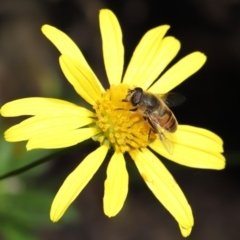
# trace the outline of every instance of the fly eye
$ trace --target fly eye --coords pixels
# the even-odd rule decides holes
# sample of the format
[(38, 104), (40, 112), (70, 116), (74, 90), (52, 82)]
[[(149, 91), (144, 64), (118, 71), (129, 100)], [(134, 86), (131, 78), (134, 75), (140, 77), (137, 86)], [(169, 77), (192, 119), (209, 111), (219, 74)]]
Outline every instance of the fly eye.
[(138, 88), (137, 88), (133, 90), (135, 91), (134, 92), (131, 99), (131, 103), (133, 106), (137, 106), (140, 102), (142, 97), (143, 91), (142, 93), (142, 89)]

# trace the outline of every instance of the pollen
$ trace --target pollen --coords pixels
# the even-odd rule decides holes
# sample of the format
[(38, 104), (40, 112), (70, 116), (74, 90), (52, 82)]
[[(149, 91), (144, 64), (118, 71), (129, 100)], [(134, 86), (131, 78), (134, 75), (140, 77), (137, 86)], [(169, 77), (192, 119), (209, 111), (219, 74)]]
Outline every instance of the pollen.
[(93, 139), (98, 141), (102, 144), (106, 144), (113, 147), (115, 151), (120, 152), (126, 152), (134, 149), (143, 148), (147, 146), (149, 142), (155, 140), (155, 134), (151, 131), (151, 127), (148, 123), (138, 111), (128, 102), (123, 101), (126, 97), (129, 86), (125, 84), (121, 84), (116, 86), (111, 86), (102, 96), (96, 103), (93, 107), (96, 113), (95, 126), (102, 131)]

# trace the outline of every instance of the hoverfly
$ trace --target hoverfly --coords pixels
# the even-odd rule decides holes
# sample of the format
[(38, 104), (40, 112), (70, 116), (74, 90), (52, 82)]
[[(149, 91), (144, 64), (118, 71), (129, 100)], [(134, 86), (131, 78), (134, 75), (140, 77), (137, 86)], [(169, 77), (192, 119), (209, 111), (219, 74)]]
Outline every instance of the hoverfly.
[(127, 98), (122, 101), (130, 102), (134, 109), (131, 110), (138, 111), (148, 122), (150, 126), (152, 131), (157, 134), (165, 149), (171, 154), (173, 153), (173, 146), (170, 133), (174, 133), (177, 129), (178, 122), (174, 114), (169, 108), (170, 107), (178, 106), (186, 100), (182, 95), (175, 93), (169, 93), (165, 95), (160, 95), (151, 93), (143, 90), (142, 88), (137, 87), (132, 90), (128, 90)]

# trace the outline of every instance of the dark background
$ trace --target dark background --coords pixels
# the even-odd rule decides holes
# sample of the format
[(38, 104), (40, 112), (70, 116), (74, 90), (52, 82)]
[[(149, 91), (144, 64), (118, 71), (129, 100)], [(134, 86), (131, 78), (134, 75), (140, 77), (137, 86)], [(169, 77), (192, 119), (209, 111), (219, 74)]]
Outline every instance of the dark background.
[[(98, 17), (100, 8), (109, 8), (116, 14), (122, 28), (125, 51), (125, 67), (128, 62), (135, 47), (144, 33), (154, 27), (164, 24), (172, 25), (167, 35), (172, 35), (181, 41), (181, 50), (172, 64), (186, 55), (196, 50), (205, 53), (208, 58), (202, 69), (174, 90), (186, 96), (186, 103), (173, 110), (180, 123), (206, 128), (220, 135), (224, 141), (225, 155), (227, 159), (227, 168), (223, 171), (198, 170), (174, 165), (163, 160), (182, 188), (192, 207), (195, 219), (195, 225), (189, 239), (216, 239), (220, 240), (233, 239), (240, 239), (240, 214), (239, 172), (240, 152), (239, 143), (240, 129), (239, 125), (240, 83), (240, 0), (188, 0), (184, 1), (174, 0), (124, 0), (120, 1), (100, 0), (43, 0), (39, 1), (27, 0), (1, 0), (0, 6), (0, 104), (19, 98), (31, 96), (56, 97), (83, 104), (61, 72), (58, 62), (59, 54), (53, 45), (41, 34), (40, 27), (46, 23), (53, 25), (67, 33), (78, 45), (104, 86), (108, 86), (103, 64)], [(135, 167), (129, 158), (128, 163), (130, 179), (130, 189), (124, 208), (117, 217), (109, 219), (103, 214), (102, 206), (103, 184), (107, 162), (101, 167), (100, 172), (96, 175), (74, 203), (80, 218), (55, 230), (48, 230), (36, 225), (33, 232), (35, 238), (41, 239), (126, 240), (165, 239), (169, 240), (182, 239), (177, 224), (162, 206), (152, 195), (141, 180)], [(76, 149), (53, 160), (45, 172), (34, 179), (36, 186), (50, 187), (52, 199), (58, 188), (69, 172), (73, 170), (85, 156), (98, 145), (90, 141), (87, 147)], [(5, 119), (3, 123), (4, 128), (14, 123), (13, 119)]]

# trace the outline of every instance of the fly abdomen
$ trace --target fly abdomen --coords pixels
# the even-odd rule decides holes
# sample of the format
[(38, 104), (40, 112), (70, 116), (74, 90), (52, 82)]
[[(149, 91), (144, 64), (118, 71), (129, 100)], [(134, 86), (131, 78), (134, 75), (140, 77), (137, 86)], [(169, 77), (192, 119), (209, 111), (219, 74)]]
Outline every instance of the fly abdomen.
[(161, 118), (161, 126), (169, 132), (173, 132), (172, 133), (176, 131), (177, 129), (177, 121), (174, 115), (170, 109), (165, 109), (165, 113), (164, 114)]

